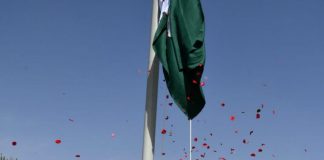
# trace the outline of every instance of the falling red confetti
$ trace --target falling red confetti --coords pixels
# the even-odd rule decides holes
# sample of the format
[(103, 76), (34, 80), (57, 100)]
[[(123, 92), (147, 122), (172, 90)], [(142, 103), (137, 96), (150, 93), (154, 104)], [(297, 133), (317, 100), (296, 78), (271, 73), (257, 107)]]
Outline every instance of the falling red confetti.
[(167, 131), (164, 129), (162, 129), (161, 134), (166, 134)]
[(169, 118), (169, 116), (167, 116), (166, 115), (165, 120), (168, 120)]
[(249, 142), (245, 139), (243, 139), (243, 144), (247, 144)]
[(171, 102), (167, 105), (172, 106), (174, 104)]
[(235, 120), (235, 116), (230, 116), (230, 120), (233, 121)]
[(163, 156), (167, 154), (163, 152), (162, 154)]
[(264, 150), (260, 148), (259, 150), (258, 148), (258, 152), (262, 152)]
[(251, 153), (250, 156), (252, 157), (256, 157), (256, 154), (255, 153)]
[(209, 145), (207, 143), (203, 143), (203, 147), (207, 147)]
[(166, 99), (169, 99), (169, 95), (166, 95)]
[(191, 100), (190, 96), (187, 96), (187, 100), (190, 101)]
[(250, 134), (251, 136), (254, 131), (252, 129), (249, 134)]
[(201, 87), (205, 86), (205, 82), (201, 82), (200, 85)]
[(204, 153), (200, 155), (203, 159), (204, 158), (206, 154), (207, 153)]
[(258, 112), (256, 115), (256, 119), (260, 119), (261, 117), (261, 116)]
[(194, 84), (195, 84), (199, 83), (195, 80), (192, 80), (193, 85)]
[(235, 150), (236, 149), (232, 148), (230, 149), (231, 153), (232, 154), (233, 154)]
[(220, 157), (219, 160), (226, 160), (226, 158), (224, 157)]
[(61, 142), (61, 140), (60, 139), (56, 139), (55, 142), (56, 144), (60, 144)]
[(78, 154), (76, 155), (75, 156), (75, 157), (80, 158), (80, 155)]
[(223, 102), (222, 101), (220, 105), (222, 106), (220, 107), (225, 107), (225, 103)]
[(201, 67), (204, 65), (202, 64), (197, 65), (200, 67)]
[(196, 138), (195, 136), (194, 141), (197, 142), (198, 140), (197, 136)]
[(17, 145), (17, 142), (16, 141), (12, 141), (12, 145), (15, 146)]

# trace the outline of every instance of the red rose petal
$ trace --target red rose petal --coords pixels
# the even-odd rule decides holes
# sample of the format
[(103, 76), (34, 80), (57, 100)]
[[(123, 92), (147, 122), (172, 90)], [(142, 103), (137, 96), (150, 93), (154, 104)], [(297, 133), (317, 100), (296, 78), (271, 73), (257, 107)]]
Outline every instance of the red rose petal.
[(256, 157), (256, 154), (255, 153), (251, 153), (250, 156), (252, 157)]
[(161, 134), (166, 134), (167, 131), (164, 129), (162, 129)]
[(17, 142), (16, 141), (12, 141), (11, 145), (12, 144), (14, 146), (18, 145), (17, 144)]
[(60, 139), (56, 139), (55, 142), (56, 144), (60, 144), (61, 142), (61, 140)]
[(235, 120), (235, 116), (230, 116), (230, 120), (233, 121)]
[(261, 117), (261, 116), (258, 112), (256, 115), (256, 119), (260, 119)]

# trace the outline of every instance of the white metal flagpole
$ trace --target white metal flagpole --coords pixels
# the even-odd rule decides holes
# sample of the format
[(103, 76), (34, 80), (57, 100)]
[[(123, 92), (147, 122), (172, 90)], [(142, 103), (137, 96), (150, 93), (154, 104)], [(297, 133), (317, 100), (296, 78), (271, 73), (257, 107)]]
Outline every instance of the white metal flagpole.
[(158, 0), (153, 0), (152, 19), (151, 29), (150, 48), (149, 60), (148, 69), (147, 88), (146, 91), (146, 104), (145, 109), (144, 126), (143, 147), (142, 160), (154, 160), (155, 135), (156, 121), (157, 99), (158, 84), (159, 70), (159, 63), (152, 46), (155, 31), (156, 31), (158, 24)]
[(193, 159), (192, 158), (192, 121), (190, 118), (189, 123), (189, 127), (190, 125), (189, 130), (190, 134), (189, 138), (190, 136), (190, 140), (189, 143), (190, 141), (189, 152), (189, 160)]

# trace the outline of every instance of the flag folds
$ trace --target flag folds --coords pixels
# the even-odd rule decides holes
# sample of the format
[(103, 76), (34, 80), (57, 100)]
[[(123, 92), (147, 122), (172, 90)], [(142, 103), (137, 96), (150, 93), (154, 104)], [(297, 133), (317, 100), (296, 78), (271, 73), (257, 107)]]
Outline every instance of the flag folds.
[(164, 75), (168, 89), (174, 101), (182, 111), (186, 114), (189, 119), (192, 119), (200, 113), (205, 104), (205, 99), (201, 85), (201, 79), (204, 68), (205, 60), (205, 49), (204, 36), (205, 28), (204, 17), (201, 5), (200, 0), (160, 0), (160, 15), (159, 24), (154, 37), (153, 47), (163, 67)]

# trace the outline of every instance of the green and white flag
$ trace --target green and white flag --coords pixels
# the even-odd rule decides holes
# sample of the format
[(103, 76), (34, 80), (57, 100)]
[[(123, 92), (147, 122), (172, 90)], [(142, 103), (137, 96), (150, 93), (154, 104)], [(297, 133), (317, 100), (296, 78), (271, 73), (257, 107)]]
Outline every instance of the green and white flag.
[(189, 119), (192, 119), (200, 113), (205, 104), (205, 98), (200, 84), (205, 62), (205, 49), (204, 36), (205, 28), (204, 17), (201, 5), (200, 0), (159, 0), (160, 11), (159, 24), (153, 42), (153, 47), (163, 67), (164, 76), (171, 96), (180, 109), (186, 114)]

